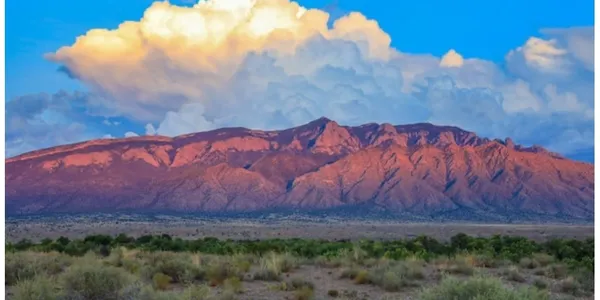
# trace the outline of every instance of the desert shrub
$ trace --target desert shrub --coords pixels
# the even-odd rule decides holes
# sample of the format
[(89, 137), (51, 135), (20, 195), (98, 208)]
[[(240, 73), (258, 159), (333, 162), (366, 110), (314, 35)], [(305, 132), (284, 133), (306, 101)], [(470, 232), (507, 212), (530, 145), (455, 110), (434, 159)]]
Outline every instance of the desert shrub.
[(137, 298), (131, 298), (134, 299), (155, 300), (178, 300), (182, 299), (181, 295), (178, 292), (174, 291), (169, 291), (155, 290), (150, 287), (146, 287), (142, 290), (141, 290)]
[(310, 300), (314, 299), (314, 291), (312, 288), (305, 286), (300, 289), (296, 290), (294, 293), (294, 299), (297, 300)]
[(381, 286), (384, 290), (388, 291), (393, 292), (401, 290), (401, 288), (407, 285), (406, 279), (401, 274), (391, 271), (386, 271), (376, 283)]
[(196, 300), (204, 300), (209, 299), (210, 290), (207, 286), (201, 285), (191, 285), (180, 291), (168, 291), (156, 290), (151, 286), (138, 281), (122, 289), (117, 299), (122, 300)]
[(351, 279), (353, 280), (362, 269), (356, 266), (352, 266), (352, 267), (343, 268), (341, 271), (340, 276), (340, 278), (345, 279)]
[(269, 286), (269, 289), (275, 291), (288, 291), (289, 287), (288, 283), (284, 281), (277, 283)]
[(192, 285), (188, 287), (182, 292), (181, 296), (181, 300), (204, 300), (209, 298), (210, 290), (209, 286), (203, 285)]
[(497, 268), (502, 266), (506, 264), (503, 260), (496, 258), (491, 255), (487, 254), (482, 254), (474, 256), (474, 266), (484, 268)]
[(475, 257), (471, 256), (457, 256), (453, 258), (443, 257), (436, 258), (432, 262), (436, 267), (437, 271), (441, 273), (459, 274), (466, 275), (472, 275), (474, 272), (474, 266), (477, 262)]
[(504, 275), (508, 280), (516, 282), (526, 282), (526, 278), (522, 275), (517, 267), (513, 266), (510, 267), (504, 270)]
[(105, 260), (107, 264), (117, 267), (122, 267), (123, 265), (124, 254), (122, 248), (117, 248), (112, 251), (111, 252), (109, 256)]
[(560, 281), (559, 286), (561, 292), (570, 294), (575, 295), (579, 295), (581, 287), (578, 281), (576, 280), (572, 277), (568, 277)]
[(287, 253), (282, 254), (278, 254), (271, 252), (266, 256), (261, 259), (261, 265), (265, 265), (269, 268), (280, 274), (283, 273), (287, 273), (298, 267), (298, 260), (293, 256)]
[(593, 295), (594, 289), (594, 272), (586, 269), (582, 270), (578, 270), (574, 273), (574, 277), (576, 281), (580, 284), (582, 290), (586, 292), (587, 293), (592, 293)]
[(546, 275), (546, 268), (538, 268), (534, 270), (533, 269), (533, 274), (535, 275), (542, 276)]
[(337, 268), (343, 265), (343, 261), (341, 258), (337, 257), (328, 257), (320, 256), (313, 260), (315, 265), (325, 268)]
[(548, 277), (555, 279), (560, 279), (565, 278), (568, 274), (568, 267), (562, 264), (552, 264), (548, 266), (547, 266), (545, 271), (545, 275)]
[(370, 282), (369, 273), (367, 270), (359, 270), (353, 279), (356, 284), (366, 284)]
[(227, 278), (224, 282), (224, 286), (226, 290), (231, 291), (237, 294), (239, 294), (243, 292), (243, 286), (241, 280), (237, 277), (229, 277), (231, 278)]
[(5, 283), (8, 285), (12, 285), (19, 281), (30, 279), (38, 275), (56, 275), (60, 273), (70, 265), (73, 261), (71, 257), (57, 253), (22, 252), (16, 253), (6, 253), (5, 260)]
[(121, 289), (129, 285), (132, 281), (131, 276), (123, 270), (115, 267), (98, 264), (91, 264), (87, 263), (73, 265), (65, 271), (61, 278), (63, 287), (68, 296), (75, 297), (82, 297), (85, 299), (94, 299), (98, 300), (107, 299), (113, 299), (117, 298)]
[(368, 253), (364, 250), (358, 245), (356, 244), (355, 243), (351, 249), (342, 249), (338, 255), (341, 259), (342, 259), (343, 263), (363, 265), (365, 260), (368, 256)]
[(425, 278), (425, 275), (422, 262), (418, 261), (409, 262), (411, 261), (405, 263), (401, 263), (397, 268), (403, 273), (404, 273), (407, 278), (413, 280), (421, 280)]
[[(120, 262), (122, 263), (122, 268), (126, 270), (128, 272), (132, 274), (136, 274), (140, 273), (142, 266), (140, 262), (134, 259), (124, 259)], [(152, 272), (152, 268), (145, 268), (145, 270), (150, 270), (147, 272)]]
[(544, 267), (548, 265), (549, 265), (555, 261), (555, 258), (552, 256), (545, 253), (535, 253), (532, 258), (538, 263), (540, 267)]
[(387, 291), (399, 291), (404, 287), (413, 285), (413, 280), (420, 280), (425, 278), (422, 261), (407, 261), (391, 264), (383, 264), (374, 269), (369, 272), (369, 281), (376, 285), (380, 286)]
[(288, 254), (279, 254), (271, 252), (264, 256), (260, 260), (259, 271), (254, 274), (254, 279), (260, 280), (271, 281), (279, 281), (281, 273), (286, 273), (298, 267), (297, 259)]
[(536, 288), (541, 289), (546, 289), (548, 287), (548, 283), (544, 280), (540, 278), (535, 278), (533, 282), (533, 284)]
[(307, 287), (311, 289), (314, 289), (314, 284), (311, 282), (307, 280), (300, 278), (296, 277), (291, 279), (289, 286), (291, 289), (296, 290), (303, 289), (301, 288)]
[(232, 255), (231, 259), (233, 266), (239, 274), (240, 273), (247, 273), (250, 269), (252, 265), (252, 264), (255, 260), (255, 257), (253, 256), (241, 254), (237, 254), (233, 256)]
[(5, 262), (5, 281), (6, 285), (13, 285), (21, 281), (25, 281), (32, 278), (36, 276), (36, 274), (41, 273), (31, 256), (36, 254), (25, 252), (19, 252), (17, 253), (6, 253)]
[(53, 300), (58, 299), (59, 295), (58, 291), (54, 287), (56, 283), (53, 282), (45, 276), (37, 276), (30, 279), (25, 280), (17, 282), (14, 288), (14, 295), (12, 299), (17, 300)]
[(153, 286), (155, 289), (160, 290), (167, 290), (172, 280), (173, 279), (169, 276), (159, 272), (159, 273), (154, 274), (153, 279), (152, 277)]
[(460, 256), (458, 256), (453, 259), (450, 260), (448, 268), (445, 270), (449, 273), (454, 274), (469, 275), (473, 275), (474, 271), (473, 264), (474, 266), (474, 261), (472, 257)]
[(233, 265), (230, 259), (224, 258), (219, 259), (214, 259), (207, 264), (205, 277), (209, 280), (211, 285), (218, 285), (222, 284), (228, 278), (232, 277), (243, 278), (245, 272), (237, 266)]
[(280, 281), (281, 279), (280, 275), (278, 274), (274, 271), (273, 270), (261, 265), (258, 271), (254, 273), (253, 278), (254, 280), (273, 281)]
[(438, 285), (428, 289), (423, 290), (417, 298), (421, 300), (454, 300), (458, 299), (465, 300), (477, 300), (481, 299), (492, 300), (544, 300), (548, 299), (548, 293), (531, 288), (525, 289), (521, 289), (515, 290), (505, 287), (499, 279), (478, 277), (462, 280), (450, 277), (445, 279)]
[(173, 283), (182, 283), (191, 282), (197, 275), (198, 271), (195, 269), (190, 256), (186, 254), (182, 254), (169, 252), (154, 252), (152, 253), (145, 253), (141, 255), (144, 262), (144, 265), (141, 272), (144, 278), (151, 279), (157, 273), (162, 273), (172, 278)]
[(329, 295), (327, 296), (333, 297), (335, 298), (339, 296), (339, 292), (336, 290), (328, 290), (327, 294)]
[(519, 266), (522, 268), (529, 269), (535, 269), (539, 267), (540, 267), (540, 263), (536, 260), (531, 258), (525, 257), (526, 258), (522, 258), (519, 262)]

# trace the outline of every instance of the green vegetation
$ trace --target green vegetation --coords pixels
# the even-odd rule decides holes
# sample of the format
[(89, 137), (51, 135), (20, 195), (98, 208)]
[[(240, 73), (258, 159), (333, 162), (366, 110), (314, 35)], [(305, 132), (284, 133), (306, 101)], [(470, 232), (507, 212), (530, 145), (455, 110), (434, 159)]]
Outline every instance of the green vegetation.
[(369, 258), (386, 258), (394, 260), (402, 260), (412, 256), (428, 261), (437, 257), (452, 257), (465, 253), (478, 255), (484, 265), (486, 264), (485, 258), (497, 260), (504, 259), (519, 263), (524, 267), (533, 269), (546, 266), (558, 260), (572, 267), (582, 267), (592, 270), (594, 263), (594, 240), (590, 238), (583, 241), (575, 240), (556, 239), (541, 243), (522, 237), (502, 236), (494, 236), (489, 238), (468, 236), (464, 234), (458, 234), (452, 237), (449, 242), (441, 242), (426, 236), (420, 236), (413, 239), (386, 241), (363, 240), (357, 243), (345, 240), (337, 241), (293, 239), (245, 240), (221, 240), (210, 237), (193, 240), (184, 240), (180, 238), (173, 238), (166, 234), (153, 236), (147, 235), (136, 238), (121, 234), (115, 237), (104, 235), (92, 235), (82, 239), (73, 240), (63, 237), (54, 240), (46, 239), (37, 244), (27, 240), (6, 244), (6, 251), (11, 252), (25, 251), (54, 252), (64, 253), (74, 256), (80, 256), (91, 251), (103, 256), (109, 256), (114, 249), (121, 247), (152, 252), (158, 251), (191, 252), (221, 255), (246, 254), (262, 256), (270, 252), (279, 254), (286, 253), (298, 257), (330, 259), (322, 261), (336, 264), (331, 259), (340, 257), (361, 265)]
[[(440, 242), (425, 236), (397, 241), (337, 241), (290, 239), (254, 240), (219, 240), (215, 238), (184, 240), (164, 235), (133, 238), (122, 234), (116, 237), (96, 235), (73, 241), (63, 237), (53, 240), (46, 239), (38, 243), (23, 241), (13, 244), (6, 244), (5, 277), (13, 299), (177, 299), (236, 299), (257, 285), (248, 281), (260, 281), (274, 292), (288, 294), (287, 299), (312, 299), (326, 297), (346, 297), (346, 291), (332, 289), (330, 284), (323, 289), (315, 288), (322, 282), (306, 275), (316, 270), (333, 280), (342, 280), (359, 288), (377, 289), (389, 293), (407, 292), (417, 295), (416, 299), (426, 300), (465, 299), (548, 299), (548, 292), (577, 297), (593, 295), (594, 240), (553, 240), (541, 243), (518, 237), (495, 236), (490, 238), (476, 238), (460, 234), (453, 237), (447, 242)], [(531, 289), (511, 288), (526, 285)]]

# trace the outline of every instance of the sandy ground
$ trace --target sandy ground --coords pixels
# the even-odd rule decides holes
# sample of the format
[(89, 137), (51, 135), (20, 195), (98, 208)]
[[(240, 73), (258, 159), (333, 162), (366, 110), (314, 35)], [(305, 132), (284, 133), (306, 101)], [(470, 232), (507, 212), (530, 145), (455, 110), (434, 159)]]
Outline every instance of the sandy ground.
[(278, 221), (266, 223), (250, 220), (188, 220), (175, 218), (154, 220), (93, 219), (80, 217), (75, 219), (51, 219), (7, 220), (6, 225), (6, 237), (8, 241), (16, 241), (25, 238), (35, 241), (45, 238), (56, 238), (60, 236), (79, 238), (92, 234), (105, 234), (114, 235), (125, 233), (131, 236), (139, 236), (147, 234), (168, 234), (186, 239), (195, 239), (205, 237), (240, 239), (297, 238), (326, 239), (392, 239), (409, 238), (425, 234), (440, 240), (446, 240), (455, 234), (462, 233), (474, 236), (489, 236), (497, 234), (523, 236), (540, 241), (555, 238), (570, 238), (583, 239), (594, 236), (594, 225), (576, 225), (554, 224), (535, 225), (513, 224), (475, 224), (453, 223), (402, 223), (355, 221), (328, 223), (319, 223), (296, 221)]

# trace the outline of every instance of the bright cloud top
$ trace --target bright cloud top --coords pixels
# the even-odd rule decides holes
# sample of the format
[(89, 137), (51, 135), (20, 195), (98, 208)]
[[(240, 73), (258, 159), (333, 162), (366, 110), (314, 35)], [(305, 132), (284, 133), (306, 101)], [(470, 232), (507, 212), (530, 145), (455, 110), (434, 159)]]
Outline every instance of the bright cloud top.
[(269, 129), (299, 125), (324, 115), (347, 125), (371, 122), (409, 123), (426, 122), (456, 125), (489, 137), (513, 137), (518, 143), (542, 145), (567, 154), (593, 147), (593, 28), (549, 29), (508, 53), (502, 66), (489, 61), (465, 57), (451, 49), (441, 58), (426, 54), (406, 54), (391, 47), (391, 37), (374, 22), (356, 11), (336, 20), (329, 26), (329, 13), (316, 9), (308, 9), (287, 0), (204, 0), (191, 7), (181, 7), (165, 2), (156, 2), (146, 10), (141, 21), (124, 22), (115, 30), (94, 29), (77, 38), (74, 44), (59, 49), (46, 57), (60, 64), (67, 74), (88, 84), (107, 116), (125, 118), (136, 125), (135, 129), (123, 127), (121, 135), (146, 134), (175, 135), (227, 126), (240, 126)]

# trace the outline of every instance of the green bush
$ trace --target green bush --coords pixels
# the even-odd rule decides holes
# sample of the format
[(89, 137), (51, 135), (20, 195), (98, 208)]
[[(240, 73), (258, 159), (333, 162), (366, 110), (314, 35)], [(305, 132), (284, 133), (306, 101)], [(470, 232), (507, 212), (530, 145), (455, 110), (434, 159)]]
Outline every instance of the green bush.
[(542, 266), (558, 262), (566, 264), (572, 268), (585, 268), (593, 272), (594, 260), (594, 239), (579, 240), (556, 239), (541, 243), (522, 237), (496, 235), (490, 238), (474, 237), (463, 234), (458, 234), (450, 238), (450, 242), (441, 242), (429, 237), (421, 236), (411, 239), (383, 241), (363, 240), (354, 244), (346, 240), (334, 241), (299, 239), (242, 240), (221, 240), (210, 237), (201, 238), (196, 240), (185, 240), (167, 235), (146, 235), (135, 239), (122, 234), (115, 237), (103, 235), (90, 235), (83, 239), (70, 240), (62, 237), (55, 240), (45, 239), (38, 243), (25, 240), (5, 245), (7, 252), (32, 250), (45, 252), (52, 251), (62, 252), (74, 256), (81, 256), (90, 251), (94, 251), (118, 260), (118, 256), (112, 257), (111, 248), (117, 249), (121, 246), (149, 251), (194, 252), (219, 255), (248, 254), (264, 255), (269, 252), (288, 253), (297, 257), (308, 258), (325, 257), (319, 261), (324, 264), (357, 264), (363, 266), (370, 266), (381, 258), (400, 260), (413, 257), (429, 260), (442, 256), (452, 257), (462, 253), (469, 253), (477, 258), (471, 266), (493, 267), (496, 262), (506, 258), (516, 263), (527, 257), (532, 261), (524, 260), (524, 265), (538, 264)]
[(335, 298), (339, 296), (339, 291), (335, 290), (328, 290), (328, 293), (327, 291), (328, 296), (333, 297)]
[(520, 289), (516, 290), (505, 287), (500, 280), (489, 278), (481, 278), (475, 277), (467, 280), (463, 280), (455, 278), (446, 278), (438, 285), (422, 291), (418, 297), (421, 300), (484, 300), (546, 300), (550, 298), (547, 293), (536, 289)]
[(63, 287), (68, 296), (75, 297), (82, 297), (85, 299), (96, 299), (94, 300), (114, 299), (118, 298), (120, 290), (130, 284), (132, 280), (131, 276), (123, 270), (115, 267), (98, 264), (93, 264), (88, 263), (72, 265), (61, 277)]

